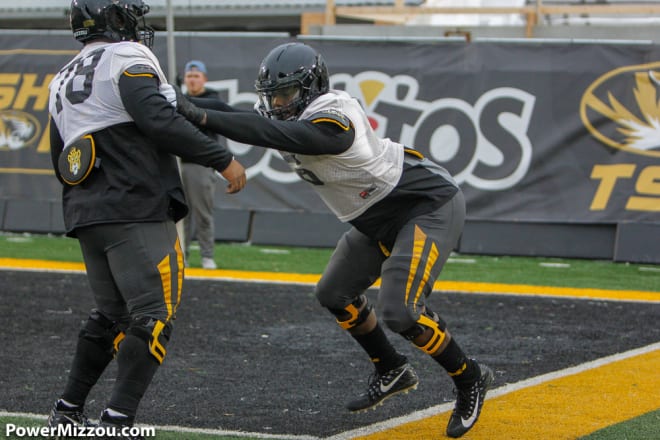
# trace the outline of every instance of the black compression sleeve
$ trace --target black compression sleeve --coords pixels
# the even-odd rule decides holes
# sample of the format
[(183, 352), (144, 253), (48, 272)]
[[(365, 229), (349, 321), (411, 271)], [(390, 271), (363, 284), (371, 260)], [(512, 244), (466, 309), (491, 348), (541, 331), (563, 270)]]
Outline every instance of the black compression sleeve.
[(135, 76), (122, 75), (119, 81), (119, 88), (123, 104), (139, 129), (154, 141), (156, 147), (182, 158), (187, 161), (214, 168), (223, 171), (233, 159), (232, 153), (220, 144), (204, 134), (196, 127), (181, 116), (159, 91), (157, 78), (145, 75)]
[(342, 130), (334, 124), (322, 123), (315, 124), (310, 121), (285, 121), (271, 120), (252, 112), (224, 112), (212, 110), (207, 110), (207, 121), (205, 127), (226, 137), (242, 143), (265, 147), (293, 153), (309, 155), (339, 154), (345, 151), (352, 145), (355, 133), (352, 127), (348, 130)]
[(59, 157), (64, 147), (64, 143), (58, 130), (54, 122), (51, 117), (50, 122), (50, 129), (49, 133), (50, 141), (50, 151), (52, 164), (55, 175), (60, 182), (64, 185), (64, 182), (60, 174), (58, 166)]
[(201, 108), (208, 109), (217, 110), (225, 112), (247, 112), (251, 113), (251, 110), (243, 110), (233, 107), (218, 99), (187, 96), (187, 97), (192, 103)]

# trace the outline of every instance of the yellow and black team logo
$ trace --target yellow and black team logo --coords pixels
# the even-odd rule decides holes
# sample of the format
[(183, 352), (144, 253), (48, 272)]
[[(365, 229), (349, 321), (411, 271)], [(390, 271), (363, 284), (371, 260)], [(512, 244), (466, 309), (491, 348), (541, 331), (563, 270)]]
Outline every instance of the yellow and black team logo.
[(660, 158), (660, 61), (647, 64), (622, 67), (606, 73), (593, 82), (585, 92), (580, 102), (580, 116), (584, 125), (596, 139), (608, 146), (636, 154)]
[(81, 150), (74, 146), (69, 152), (66, 156), (66, 160), (68, 163), (68, 168), (70, 173), (77, 176), (81, 170), (81, 154), (82, 156)]
[(18, 150), (26, 147), (36, 140), (41, 133), (41, 126), (38, 120), (32, 114), (16, 110), (0, 110), (0, 150)]
[(70, 185), (77, 185), (83, 182), (87, 178), (99, 161), (97, 159), (94, 138), (90, 135), (85, 135), (75, 141), (61, 151), (58, 161), (58, 169), (63, 180)]
[[(609, 147), (645, 157), (660, 158), (660, 62), (617, 68), (601, 76), (588, 87), (583, 96), (580, 105), (580, 116), (584, 125), (595, 138)], [(602, 211), (609, 208), (620, 210), (642, 212), (660, 212), (660, 165), (641, 165), (629, 157), (626, 163), (619, 162), (594, 164), (590, 176), (598, 185), (590, 206), (590, 211)], [(614, 194), (623, 195), (625, 203), (617, 202)]]

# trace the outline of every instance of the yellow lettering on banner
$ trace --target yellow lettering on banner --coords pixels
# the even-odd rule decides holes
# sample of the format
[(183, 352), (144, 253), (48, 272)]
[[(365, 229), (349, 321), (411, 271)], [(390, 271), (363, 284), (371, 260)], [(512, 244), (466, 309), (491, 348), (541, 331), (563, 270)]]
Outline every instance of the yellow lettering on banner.
[[(629, 197), (625, 207), (626, 210), (633, 211), (660, 212), (660, 166), (653, 166), (644, 167), (635, 181), (635, 194)], [(601, 179), (589, 209), (593, 211), (599, 210), (603, 210), (607, 207), (615, 186), (619, 179), (628, 179), (633, 177), (636, 169), (636, 164), (615, 164), (611, 165), (595, 165), (592, 170), (591, 179)]]
[(650, 166), (643, 169), (637, 180), (635, 188), (637, 193), (645, 196), (631, 196), (628, 201), (626, 206), (626, 210), (648, 211), (655, 212), (660, 212), (660, 166)]
[(37, 153), (46, 153), (50, 152), (50, 119), (49, 117), (46, 127), (42, 133), (41, 138), (38, 144), (37, 149)]
[(12, 105), (16, 92), (15, 87), (18, 83), (20, 78), (20, 74), (14, 74), (0, 73), (0, 109), (4, 109), (8, 108)]
[(30, 98), (35, 98), (34, 104), (32, 107), (33, 110), (45, 110), (48, 104), (49, 94), (48, 86), (54, 75), (55, 74), (47, 74), (40, 85), (35, 85), (37, 78), (37, 74), (24, 74), (22, 83), (17, 97), (13, 107), (15, 109), (21, 110), (25, 109), (27, 103)]
[(601, 179), (591, 204), (590, 211), (604, 210), (606, 208), (616, 183), (619, 178), (629, 178), (633, 176), (636, 166), (633, 164), (618, 164), (614, 165), (595, 165), (592, 170), (591, 179)]

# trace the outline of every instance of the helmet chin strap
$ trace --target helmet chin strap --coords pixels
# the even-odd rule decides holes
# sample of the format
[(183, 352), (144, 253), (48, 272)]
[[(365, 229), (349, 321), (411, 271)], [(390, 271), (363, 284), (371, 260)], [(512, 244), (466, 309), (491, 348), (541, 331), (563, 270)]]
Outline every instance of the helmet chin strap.
[(286, 106), (274, 108), (268, 112), (268, 114), (278, 120), (296, 120), (302, 109), (299, 112), (297, 108), (299, 106), (294, 104), (296, 103), (292, 103)]

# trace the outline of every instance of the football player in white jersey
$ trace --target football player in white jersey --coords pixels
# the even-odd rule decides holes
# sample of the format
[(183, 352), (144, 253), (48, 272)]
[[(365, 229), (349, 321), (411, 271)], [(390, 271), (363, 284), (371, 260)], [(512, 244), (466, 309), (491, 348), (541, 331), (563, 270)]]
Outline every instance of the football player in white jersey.
[(83, 409), (88, 394), (112, 359), (116, 358), (118, 370), (113, 390), (100, 417), (100, 425), (128, 428), (133, 425), (140, 401), (164, 357), (181, 294), (184, 261), (174, 222), (184, 217), (187, 209), (175, 156), (216, 169), (228, 180), (228, 193), (240, 191), (246, 183), (245, 170), (225, 147), (205, 135), (176, 111), (175, 94), (149, 47), (154, 33), (143, 21), (149, 7), (141, 0), (72, 0), (70, 20), (74, 37), (83, 43), (83, 49), (51, 80), (49, 99), (51, 155), (56, 176), (63, 185), (63, 210), (66, 234), (79, 240), (96, 307), (81, 329), (67, 382), (49, 417), (48, 424), (52, 427), (63, 425), (90, 426)]
[(178, 99), (179, 110), (190, 120), (235, 141), (279, 150), (292, 169), (304, 180), (310, 183), (327, 205), (341, 221), (350, 223), (352, 227), (340, 240), (316, 288), (317, 298), (368, 354), (375, 368), (366, 393), (346, 405), (350, 411), (362, 411), (377, 406), (390, 396), (416, 388), (418, 379), (407, 359), (391, 345), (365, 295), (365, 291), (381, 276), (381, 285), (378, 298), (384, 323), (416, 346), (444, 368), (457, 388), (456, 405), (447, 427), (449, 437), (459, 437), (472, 428), (480, 413), (486, 393), (493, 380), (492, 369), (467, 357), (450, 333), (444, 321), (424, 303), (461, 233), (465, 216), (465, 204), (462, 192), (448, 172), (413, 149), (375, 134), (360, 103), (343, 91), (329, 89), (329, 77), (323, 57), (309, 46), (301, 43), (287, 43), (274, 48), (261, 63), (256, 84), (259, 100), (255, 107), (258, 112), (241, 112), (219, 101)]

